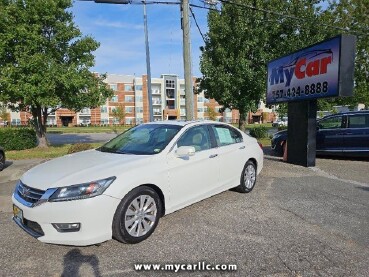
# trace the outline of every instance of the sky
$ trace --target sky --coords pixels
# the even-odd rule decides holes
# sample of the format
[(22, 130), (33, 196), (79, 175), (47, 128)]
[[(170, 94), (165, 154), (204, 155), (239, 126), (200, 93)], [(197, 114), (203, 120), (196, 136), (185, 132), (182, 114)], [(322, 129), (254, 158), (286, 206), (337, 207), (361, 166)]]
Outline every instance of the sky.
[[(131, 75), (141, 76), (146, 73), (146, 60), (143, 13), (143, 6), (135, 4), (121, 5), (103, 4), (86, 1), (75, 1), (71, 10), (74, 16), (74, 21), (84, 35), (91, 36), (100, 43), (100, 47), (94, 52), (95, 57), (95, 66), (90, 70), (101, 73)], [(184, 77), (183, 61), (182, 34), (180, 16), (180, 5), (151, 4), (147, 6), (148, 31), (150, 51), (151, 75), (155, 79), (162, 74), (175, 74), (182, 78)], [(192, 72), (194, 76), (201, 76), (199, 63), (201, 52), (198, 47), (205, 45), (193, 18), (191, 19)], [(203, 35), (207, 32), (207, 9), (192, 8)], [(194, 4), (205, 6), (200, 2), (193, 1)]]

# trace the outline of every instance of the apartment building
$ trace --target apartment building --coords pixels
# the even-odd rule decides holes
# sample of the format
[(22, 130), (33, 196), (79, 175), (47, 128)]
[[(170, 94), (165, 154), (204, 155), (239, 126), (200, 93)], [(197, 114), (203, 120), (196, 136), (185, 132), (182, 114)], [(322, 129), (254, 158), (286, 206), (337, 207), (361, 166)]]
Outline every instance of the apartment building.
[[(105, 81), (110, 88), (114, 91), (113, 97), (109, 99), (102, 105), (96, 108), (90, 108), (86, 107), (79, 112), (75, 112), (70, 110), (61, 108), (48, 116), (47, 124), (51, 126), (108, 125), (120, 124), (129, 125), (133, 125), (143, 123), (149, 121), (149, 111), (147, 81), (147, 75), (140, 76), (108, 74)], [(186, 120), (185, 101), (185, 88), (184, 79), (180, 79), (177, 75), (169, 74), (163, 74), (158, 78), (152, 78), (151, 83), (152, 95), (153, 113), (154, 121), (165, 120)], [(213, 119), (230, 123), (237, 123), (239, 118), (238, 111), (228, 109), (223, 111), (221, 106), (213, 99), (209, 99), (205, 98), (204, 93), (194, 94), (194, 103), (195, 119), (201, 120), (206, 119)], [(9, 125), (27, 125), (31, 115), (26, 112), (10, 112)], [(124, 117), (121, 121), (113, 112), (118, 109), (124, 110)]]

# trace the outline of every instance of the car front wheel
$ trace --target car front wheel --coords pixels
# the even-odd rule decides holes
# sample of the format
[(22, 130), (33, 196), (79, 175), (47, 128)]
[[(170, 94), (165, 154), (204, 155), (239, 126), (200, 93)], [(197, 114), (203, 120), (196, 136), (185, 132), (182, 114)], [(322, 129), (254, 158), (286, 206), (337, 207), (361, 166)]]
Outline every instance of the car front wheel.
[(162, 206), (161, 201), (157, 193), (149, 187), (145, 186), (141, 186), (134, 189), (123, 198), (116, 211), (113, 221), (113, 237), (119, 241), (125, 243), (138, 243), (149, 237), (155, 229), (158, 223), (161, 214)]
[(241, 174), (240, 183), (240, 184), (236, 189), (238, 192), (245, 193), (251, 192), (255, 185), (256, 181), (256, 166), (253, 162), (249, 160), (245, 165), (243, 170)]

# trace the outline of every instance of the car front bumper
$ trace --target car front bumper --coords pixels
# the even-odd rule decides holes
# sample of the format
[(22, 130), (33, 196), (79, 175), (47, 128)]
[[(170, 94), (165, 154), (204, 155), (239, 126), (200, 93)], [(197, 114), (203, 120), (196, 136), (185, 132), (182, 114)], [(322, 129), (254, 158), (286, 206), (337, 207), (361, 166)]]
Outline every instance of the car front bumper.
[[(22, 210), (23, 221), (14, 216), (13, 219), (17, 225), (29, 234), (41, 241), (47, 243), (82, 246), (95, 244), (103, 242), (112, 238), (112, 224), (115, 211), (121, 200), (106, 195), (102, 195), (91, 198), (80, 200), (56, 202), (46, 202), (34, 207), (27, 207), (15, 198), (13, 193), (12, 200), (14, 205)], [(52, 224), (54, 223), (80, 223), (80, 230), (72, 232), (59, 232)]]

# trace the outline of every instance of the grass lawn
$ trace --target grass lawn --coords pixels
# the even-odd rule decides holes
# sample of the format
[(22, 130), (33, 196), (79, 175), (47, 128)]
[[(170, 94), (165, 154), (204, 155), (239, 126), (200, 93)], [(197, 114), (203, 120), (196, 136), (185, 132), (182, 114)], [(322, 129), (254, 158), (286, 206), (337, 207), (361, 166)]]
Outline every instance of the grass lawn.
[(272, 128), (272, 123), (264, 123), (260, 124), (249, 124), (245, 125), (245, 126), (246, 129), (250, 129), (255, 127), (259, 127), (263, 126), (268, 128)]
[(59, 134), (70, 133), (121, 133), (126, 130), (130, 128), (130, 126), (118, 126), (114, 127), (108, 126), (101, 126), (95, 127), (91, 126), (93, 127), (48, 127), (47, 129), (47, 133), (55, 133)]
[[(50, 146), (47, 148), (34, 148), (25, 150), (13, 151), (8, 151), (6, 152), (6, 156), (7, 160), (12, 160), (33, 159), (47, 159), (54, 158), (66, 155), (67, 154), (69, 149), (72, 145), (73, 144), (63, 144), (65, 145), (54, 146)], [(90, 145), (94, 148), (96, 148), (102, 145), (102, 143), (91, 143)]]
[(262, 144), (264, 146), (271, 146), (271, 139), (267, 138), (261, 138), (263, 139), (258, 139), (258, 142)]

